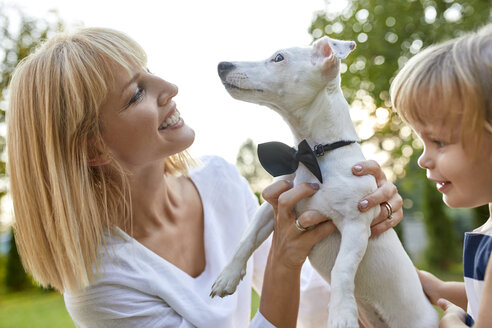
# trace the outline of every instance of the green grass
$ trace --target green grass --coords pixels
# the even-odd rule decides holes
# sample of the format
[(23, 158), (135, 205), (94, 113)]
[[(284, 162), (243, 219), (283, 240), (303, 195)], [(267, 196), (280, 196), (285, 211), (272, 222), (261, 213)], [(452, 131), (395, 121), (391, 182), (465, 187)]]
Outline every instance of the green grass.
[[(73, 328), (75, 327), (66, 310), (62, 295), (55, 292), (49, 292), (38, 289), (32, 289), (27, 291), (7, 294), (0, 292), (0, 328), (28, 328), (32, 327), (41, 328)], [(259, 304), (259, 295), (254, 291), (252, 291), (252, 305), (251, 318), (255, 315)], [(459, 275), (440, 272), (436, 275), (447, 280), (461, 280)], [(440, 315), (442, 315), (442, 310), (436, 307)]]
[(0, 295), (0, 328), (25, 328), (29, 327), (44, 328), (74, 328), (75, 326), (72, 321), (67, 312), (64, 304), (63, 297), (59, 293), (42, 291), (38, 289), (35, 289), (23, 292)]
[(259, 306), (259, 302), (260, 300), (259, 296), (256, 292), (256, 291), (252, 289), (252, 293), (251, 308), (251, 319), (253, 318), (257, 311)]
[[(0, 328), (29, 328), (33, 327), (40, 328), (73, 328), (75, 327), (66, 310), (62, 295), (55, 292), (42, 291), (38, 289), (32, 289), (32, 290), (8, 294), (0, 293)], [(252, 318), (258, 309), (259, 301), (259, 295), (254, 291), (252, 291)]]

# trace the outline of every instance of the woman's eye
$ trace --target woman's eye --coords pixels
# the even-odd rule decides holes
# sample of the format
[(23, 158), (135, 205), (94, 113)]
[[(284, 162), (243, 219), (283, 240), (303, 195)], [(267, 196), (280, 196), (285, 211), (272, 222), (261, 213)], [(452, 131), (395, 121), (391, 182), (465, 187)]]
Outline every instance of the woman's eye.
[(275, 62), (279, 62), (284, 60), (284, 58), (281, 54), (277, 54), (273, 61)]
[(132, 105), (134, 103), (138, 101), (142, 98), (144, 93), (144, 89), (139, 87), (138, 87), (135, 93), (131, 99), (128, 105)]

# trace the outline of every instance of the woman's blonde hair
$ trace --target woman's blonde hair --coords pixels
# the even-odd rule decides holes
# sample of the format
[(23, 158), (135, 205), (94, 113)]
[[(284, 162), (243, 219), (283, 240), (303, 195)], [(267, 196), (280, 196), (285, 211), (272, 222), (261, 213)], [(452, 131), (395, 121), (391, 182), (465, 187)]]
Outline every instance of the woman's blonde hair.
[[(7, 137), (8, 165), (15, 220), (15, 237), (24, 266), (42, 286), (54, 286), (58, 291), (83, 289), (93, 280), (99, 269), (97, 259), (98, 249), (104, 244), (104, 233), (116, 225), (131, 229), (131, 212), (127, 173), (114, 160), (106, 166), (90, 166), (89, 161), (99, 154), (108, 153), (100, 134), (99, 109), (114, 81), (113, 70), (116, 63), (130, 72), (130, 67), (135, 66), (146, 68), (146, 54), (138, 44), (127, 36), (117, 31), (101, 28), (86, 28), (73, 33), (62, 33), (49, 40), (19, 64), (13, 75), (10, 87), (10, 101), (7, 113), (8, 129)], [(187, 174), (188, 154), (184, 152), (166, 159), (164, 171), (171, 174)]]
[(492, 133), (492, 24), (488, 24), (477, 31), (443, 43), (429, 47), (410, 59), (393, 80), (390, 91), (393, 106), (402, 118), (410, 124), (424, 124), (430, 121), (460, 129), (460, 139), (466, 150), (470, 150), (473, 155), (477, 154), (481, 139), (484, 133)]

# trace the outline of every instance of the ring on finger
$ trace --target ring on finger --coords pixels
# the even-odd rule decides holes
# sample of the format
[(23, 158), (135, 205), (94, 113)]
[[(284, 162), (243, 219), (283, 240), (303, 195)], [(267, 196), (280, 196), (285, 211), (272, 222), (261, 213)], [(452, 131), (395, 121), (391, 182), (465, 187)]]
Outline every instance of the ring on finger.
[(388, 212), (387, 220), (388, 218), (388, 220), (392, 219), (393, 215), (393, 211), (392, 207), (389, 203), (385, 201), (381, 204), (384, 205)]
[(304, 232), (310, 230), (310, 227), (305, 227), (301, 225), (298, 219), (296, 219), (295, 222), (295, 224), (298, 230), (302, 232)]

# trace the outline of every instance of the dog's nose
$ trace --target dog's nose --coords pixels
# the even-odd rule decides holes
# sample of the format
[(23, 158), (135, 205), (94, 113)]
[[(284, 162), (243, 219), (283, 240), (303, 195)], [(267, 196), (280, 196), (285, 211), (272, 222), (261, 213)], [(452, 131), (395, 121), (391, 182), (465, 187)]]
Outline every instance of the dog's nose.
[(224, 80), (227, 73), (235, 67), (235, 66), (233, 63), (229, 62), (220, 62), (218, 65), (218, 73), (220, 77), (220, 78)]

